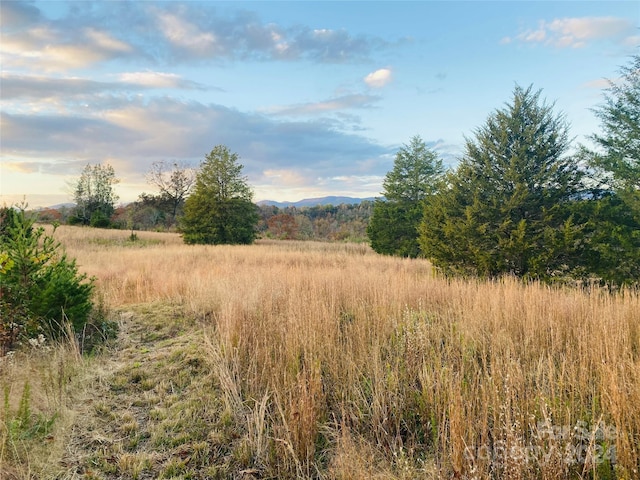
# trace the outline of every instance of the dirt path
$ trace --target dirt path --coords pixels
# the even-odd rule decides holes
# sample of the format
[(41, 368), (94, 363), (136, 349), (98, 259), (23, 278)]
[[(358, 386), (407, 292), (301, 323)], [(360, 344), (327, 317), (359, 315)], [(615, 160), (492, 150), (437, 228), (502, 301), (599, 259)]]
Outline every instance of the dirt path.
[(73, 479), (229, 478), (232, 461), (229, 446), (233, 439), (217, 387), (205, 360), (202, 327), (182, 315), (179, 308), (163, 305), (144, 305), (120, 314), (121, 326), (116, 347), (110, 355), (101, 355), (92, 369), (87, 385), (73, 407), (76, 413), (62, 465), (64, 473), (60, 478)]

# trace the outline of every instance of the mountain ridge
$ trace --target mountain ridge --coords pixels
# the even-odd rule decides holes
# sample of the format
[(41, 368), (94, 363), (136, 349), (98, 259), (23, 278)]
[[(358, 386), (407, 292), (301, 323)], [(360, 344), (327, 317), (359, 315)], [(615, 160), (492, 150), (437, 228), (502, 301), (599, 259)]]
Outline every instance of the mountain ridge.
[[(350, 205), (359, 204), (365, 201), (374, 201), (377, 197), (362, 197), (336, 196), (327, 196), (323, 197), (306, 198), (296, 201), (290, 201), (262, 200), (255, 203), (261, 206), (266, 205), (271, 206), (275, 206), (279, 208), (294, 207), (312, 207), (317, 206), (349, 204)], [(70, 202), (65, 203), (60, 203), (43, 207), (38, 207), (37, 210), (45, 210), (50, 209), (59, 210), (63, 208), (74, 208), (76, 203)], [(132, 202), (124, 202), (118, 206), (126, 206)]]
[(262, 200), (256, 203), (261, 206), (266, 205), (271, 206), (275, 206), (279, 208), (294, 207), (300, 208), (301, 207), (310, 207), (324, 205), (332, 205), (336, 206), (342, 204), (359, 204), (365, 201), (374, 201), (376, 197), (367, 197), (363, 198), (343, 196), (324, 196), (326, 197), (308, 198), (293, 202), (286, 201), (282, 202), (271, 200)]

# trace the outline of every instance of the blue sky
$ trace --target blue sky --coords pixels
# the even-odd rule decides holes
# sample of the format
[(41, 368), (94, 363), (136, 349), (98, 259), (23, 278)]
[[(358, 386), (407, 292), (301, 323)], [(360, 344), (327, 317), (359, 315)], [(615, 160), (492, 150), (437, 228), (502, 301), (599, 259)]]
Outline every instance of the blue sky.
[(509, 100), (515, 85), (532, 85), (569, 120), (576, 145), (600, 128), (591, 109), (601, 103), (605, 79), (617, 80), (618, 71), (640, 47), (640, 2), (540, 1), (274, 2), (175, 2), (131, 1), (20, 2), (1, 1), (0, 69), (1, 127), (0, 204), (27, 200), (32, 208), (71, 200), (70, 187), (86, 164), (110, 163), (121, 181), (116, 188), (122, 202), (135, 200), (140, 193), (154, 191), (144, 178), (153, 161), (166, 160), (198, 164), (215, 145), (224, 144), (239, 154), (256, 199), (294, 200), (328, 195), (377, 196), (398, 149), (417, 133), (452, 167), (463, 152), (464, 138), (472, 136), (491, 112)]

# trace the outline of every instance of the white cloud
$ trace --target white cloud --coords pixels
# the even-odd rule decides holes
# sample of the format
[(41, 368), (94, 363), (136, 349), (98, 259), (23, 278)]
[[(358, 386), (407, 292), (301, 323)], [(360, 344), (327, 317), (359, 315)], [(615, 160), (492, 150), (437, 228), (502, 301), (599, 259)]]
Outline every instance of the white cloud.
[(263, 181), (270, 184), (291, 187), (303, 187), (309, 183), (310, 179), (301, 174), (301, 172), (295, 169), (268, 169), (263, 171), (264, 180)]
[(187, 80), (178, 75), (169, 73), (149, 71), (145, 72), (129, 72), (113, 75), (114, 81), (98, 81), (87, 78), (71, 76), (20, 75), (4, 72), (0, 73), (0, 81), (2, 85), (2, 95), (5, 111), (14, 113), (28, 111), (35, 113), (53, 110), (67, 111), (79, 104), (87, 105), (91, 104), (94, 110), (106, 107), (111, 101), (124, 93), (140, 92), (150, 89), (159, 89), (163, 88), (193, 90), (215, 90), (215, 87), (206, 87), (193, 81)]
[(391, 82), (392, 78), (392, 73), (391, 69), (387, 68), (383, 68), (375, 71), (369, 74), (364, 78), (364, 82), (371, 87), (375, 88), (379, 88), (383, 87)]
[(307, 103), (281, 107), (273, 107), (267, 111), (272, 114), (293, 116), (302, 115), (311, 115), (324, 114), (348, 109), (361, 108), (370, 108), (374, 102), (378, 101), (380, 97), (369, 95), (353, 94), (334, 98), (318, 102)]
[(634, 36), (629, 36), (624, 39), (623, 44), (626, 46), (631, 47), (640, 48), (640, 35), (632, 35)]
[(171, 73), (148, 71), (142, 72), (125, 72), (118, 75), (119, 80), (127, 84), (148, 88), (204, 88), (193, 82), (184, 80), (180, 75)]
[(583, 85), (585, 88), (602, 90), (601, 89), (609, 88), (611, 85), (611, 81), (607, 79), (595, 79), (597, 80), (592, 80), (587, 82)]
[(134, 50), (132, 46), (103, 31), (92, 28), (87, 28), (71, 32), (65, 31), (47, 26), (39, 26), (15, 33), (3, 35), (0, 44), (0, 50), (5, 68), (16, 68), (26, 67), (32, 70), (59, 71), (88, 67), (98, 62), (131, 54)]
[(112, 35), (94, 28), (87, 28), (85, 31), (85, 36), (94, 46), (101, 50), (109, 52), (131, 52), (132, 47), (126, 43), (113, 37)]
[(200, 55), (208, 55), (218, 50), (216, 37), (213, 33), (201, 31), (197, 25), (177, 16), (167, 12), (159, 11), (157, 15), (160, 28), (167, 40), (174, 45)]
[(576, 17), (572, 18), (560, 18), (549, 21), (540, 21), (538, 28), (524, 30), (516, 36), (503, 38), (500, 43), (507, 44), (517, 40), (521, 42), (549, 45), (558, 48), (582, 48), (594, 41), (601, 40), (610, 40), (626, 45), (630, 44), (638, 36), (633, 35), (635, 28), (634, 23), (627, 19), (614, 17)]
[[(390, 149), (364, 137), (338, 131), (323, 121), (281, 122), (265, 116), (245, 113), (218, 105), (206, 105), (195, 101), (185, 102), (163, 97), (147, 101), (121, 98), (105, 110), (83, 110), (79, 107), (63, 114), (34, 115), (2, 113), (3, 147), (8, 152), (25, 157), (77, 158), (94, 163), (108, 158), (127, 158), (139, 165), (140, 173), (145, 172), (152, 161), (165, 158), (187, 161), (199, 161), (215, 144), (225, 144), (239, 153), (250, 177), (262, 179), (264, 170), (279, 171), (282, 179), (284, 171), (309, 169), (314, 178), (336, 175), (368, 174), (383, 175), (389, 166), (383, 157)], [(364, 166), (362, 161), (372, 160)]]

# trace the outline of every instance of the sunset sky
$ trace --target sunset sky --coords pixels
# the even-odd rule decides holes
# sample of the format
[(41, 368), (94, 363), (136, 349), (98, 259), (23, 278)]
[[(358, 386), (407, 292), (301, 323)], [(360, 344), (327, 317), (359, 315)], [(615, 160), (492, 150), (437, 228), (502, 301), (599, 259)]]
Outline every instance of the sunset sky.
[(155, 193), (144, 177), (153, 161), (166, 160), (198, 164), (213, 147), (221, 143), (238, 153), (257, 201), (267, 199), (282, 201), (330, 195), (378, 196), (385, 173), (392, 168), (395, 151), (417, 133), (453, 167), (463, 151), (464, 137), (470, 137), (492, 111), (509, 101), (515, 85), (532, 85), (569, 120), (576, 145), (600, 128), (591, 109), (602, 102), (606, 79), (616, 80), (619, 68), (640, 50), (640, 2), (592, 1), (475, 1), (225, 2), (121, 1), (24, 2), (1, 0), (0, 75), (1, 122), (0, 129), (0, 206), (26, 199), (30, 208), (72, 201), (70, 186), (86, 164), (110, 163), (121, 181), (117, 188), (121, 202), (134, 201), (141, 192)]

